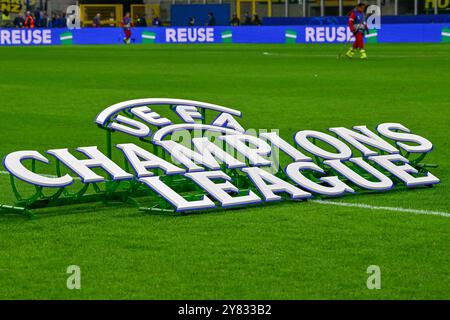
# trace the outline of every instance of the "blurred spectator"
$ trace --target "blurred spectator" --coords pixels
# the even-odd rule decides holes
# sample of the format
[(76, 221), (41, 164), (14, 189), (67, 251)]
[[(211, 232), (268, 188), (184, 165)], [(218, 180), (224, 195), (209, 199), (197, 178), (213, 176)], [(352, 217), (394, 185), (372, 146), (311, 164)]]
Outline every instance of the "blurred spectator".
[(14, 22), (13, 23), (16, 28), (23, 28), (24, 26), (25, 21), (21, 13), (19, 13), (14, 20)]
[(63, 28), (65, 27), (67, 22), (66, 23), (65, 15), (61, 16), (62, 15), (57, 14), (54, 23), (53, 28)]
[(46, 28), (48, 24), (48, 18), (46, 12), (42, 11), (39, 11), (35, 14), (38, 14), (34, 17), (36, 17), (36, 27), (41, 28)]
[(60, 28), (66, 28), (67, 26), (67, 20), (66, 13), (63, 13), (60, 21)]
[(111, 27), (115, 27), (116, 25), (114, 14), (114, 12), (110, 12), (110, 16), (108, 20), (109, 22), (109, 26)]
[(56, 14), (52, 14), (52, 18), (50, 22), (51, 28), (58, 28), (59, 15)]
[(43, 13), (42, 26), (40, 27), (44, 28), (47, 28), (48, 26), (49, 18), (47, 12), (45, 12)]
[(188, 26), (191, 27), (195, 26), (195, 19), (194, 17), (190, 17), (188, 22)]
[(26, 16), (24, 24), (25, 28), (29, 29), (33, 29), (35, 26), (35, 21), (33, 17), (30, 12), (31, 11), (27, 11), (26, 14)]
[(216, 24), (215, 18), (213, 14), (213, 12), (209, 12), (208, 15), (208, 21), (206, 25), (209, 26), (215, 26)]
[(236, 13), (233, 13), (232, 19), (230, 21), (230, 25), (233, 26), (239, 26), (240, 24), (240, 19), (238, 18)]
[(162, 26), (162, 22), (158, 16), (156, 16), (152, 21), (152, 25), (155, 26), (160, 27)]
[(101, 22), (100, 17), (101, 17), (100, 13), (97, 13), (94, 18), (93, 21), (93, 27), (96, 28), (100, 27), (101, 26)]
[(34, 13), (35, 25), (38, 29), (40, 27), (41, 23), (41, 11), (40, 11), (36, 9)]
[(252, 25), (258, 25), (258, 26), (262, 25), (261, 21), (257, 13), (256, 12), (253, 16), (252, 23)]
[(48, 26), (49, 28), (53, 28), (54, 22), (56, 18), (55, 12), (54, 14), (53, 12), (50, 19), (49, 17)]
[(246, 12), (245, 14), (244, 21), (244, 25), (251, 25), (252, 23), (252, 22), (249, 12)]
[(34, 18), (35, 22), (35, 26), (38, 27), (40, 22), (40, 9), (37, 7), (35, 7), (35, 9), (33, 13), (32, 14)]
[[(137, 19), (136, 24), (136, 26), (139, 27), (147, 27), (147, 23), (146, 16), (147, 15), (143, 14)], [(159, 26), (160, 26), (160, 22), (158, 17), (155, 17), (152, 22), (152, 25)]]

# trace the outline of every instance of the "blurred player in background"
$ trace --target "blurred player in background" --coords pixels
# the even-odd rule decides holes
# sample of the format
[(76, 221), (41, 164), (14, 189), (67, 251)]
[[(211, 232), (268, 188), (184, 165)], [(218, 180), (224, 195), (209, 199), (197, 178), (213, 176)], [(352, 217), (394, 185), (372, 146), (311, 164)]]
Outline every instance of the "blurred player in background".
[(131, 26), (132, 22), (130, 17), (130, 13), (128, 11), (125, 16), (123, 18), (121, 24), (123, 27), (124, 32), (125, 36), (124, 41), (125, 44), (130, 44), (131, 32)]
[(94, 28), (98, 28), (101, 27), (101, 17), (100, 13), (97, 13), (94, 17), (92, 23)]
[(368, 32), (368, 26), (367, 28), (365, 9), (366, 9), (366, 5), (360, 2), (355, 9), (349, 13), (349, 18), (348, 25), (353, 34), (354, 34), (355, 40), (352, 47), (348, 51), (346, 54), (348, 58), (353, 58), (356, 50), (360, 49), (360, 59), (367, 59), (367, 55), (364, 46), (364, 36), (365, 32)]

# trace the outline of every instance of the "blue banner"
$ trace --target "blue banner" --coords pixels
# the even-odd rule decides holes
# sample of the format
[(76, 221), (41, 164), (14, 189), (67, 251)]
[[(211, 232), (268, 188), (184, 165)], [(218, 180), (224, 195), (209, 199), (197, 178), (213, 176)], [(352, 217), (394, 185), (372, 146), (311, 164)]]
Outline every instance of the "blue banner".
[[(324, 26), (264, 26), (234, 27), (198, 27), (132, 28), (131, 43), (141, 44), (190, 43), (314, 43), (342, 43), (353, 37), (346, 25)], [(83, 28), (74, 30), (58, 29), (0, 29), (0, 46), (53, 45), (78, 45), (101, 44), (123, 44), (124, 33), (121, 28)], [(421, 43), (428, 43), (449, 42), (450, 24), (384, 24), (380, 30), (371, 30), (370, 34), (366, 35), (366, 41), (373, 43), (400, 43), (404, 42)]]

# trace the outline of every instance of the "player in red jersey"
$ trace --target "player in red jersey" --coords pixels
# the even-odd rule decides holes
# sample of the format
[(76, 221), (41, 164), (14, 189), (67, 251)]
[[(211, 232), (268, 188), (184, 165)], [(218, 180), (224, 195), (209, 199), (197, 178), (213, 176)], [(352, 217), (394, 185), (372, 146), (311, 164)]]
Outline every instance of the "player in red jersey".
[(367, 27), (365, 11), (366, 5), (360, 2), (357, 7), (350, 13), (348, 25), (350, 29), (353, 33), (355, 38), (353, 45), (346, 54), (348, 58), (353, 58), (356, 50), (360, 49), (360, 59), (367, 59), (367, 55), (364, 46), (364, 36), (365, 32), (368, 32), (368, 27)]
[(125, 36), (124, 41), (125, 44), (130, 44), (131, 34), (131, 27), (132, 23), (129, 12), (127, 12), (125, 16), (123, 18), (121, 22), (121, 24), (123, 27), (124, 32)]

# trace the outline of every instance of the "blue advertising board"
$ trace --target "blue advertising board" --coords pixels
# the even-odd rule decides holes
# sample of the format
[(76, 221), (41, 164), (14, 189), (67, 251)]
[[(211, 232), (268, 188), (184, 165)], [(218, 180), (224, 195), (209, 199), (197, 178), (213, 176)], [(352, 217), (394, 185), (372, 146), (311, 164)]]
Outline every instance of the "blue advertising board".
[[(346, 25), (322, 26), (264, 26), (234, 27), (191, 27), (143, 28), (132, 28), (131, 43), (146, 44), (155, 43), (159, 44), (174, 43), (296, 43), (342, 43), (353, 37)], [(65, 45), (122, 44), (124, 35), (121, 28), (84, 28), (75, 30), (59, 29), (0, 29), (0, 46), (37, 45)], [(366, 36), (368, 42), (389, 43), (411, 42), (416, 43), (429, 43), (448, 42), (450, 24), (443, 23), (441, 24), (386, 24), (379, 30), (372, 30), (370, 34)]]

